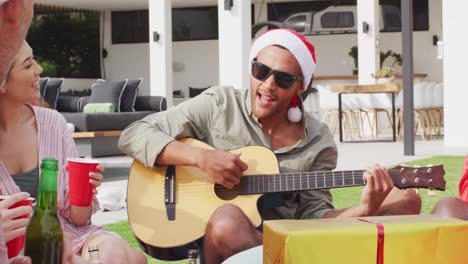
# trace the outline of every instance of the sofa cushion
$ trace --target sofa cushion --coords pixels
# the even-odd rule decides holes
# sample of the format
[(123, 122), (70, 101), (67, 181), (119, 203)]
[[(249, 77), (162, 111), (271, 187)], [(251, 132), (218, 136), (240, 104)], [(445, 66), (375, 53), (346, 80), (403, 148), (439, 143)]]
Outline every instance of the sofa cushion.
[(80, 105), (80, 97), (72, 96), (59, 96), (57, 102), (57, 110), (60, 112), (81, 112)]
[(143, 118), (148, 115), (154, 113), (154, 111), (140, 111), (140, 112), (102, 113), (61, 113), (65, 118), (68, 123), (73, 123), (75, 126), (75, 132), (99, 131), (103, 131), (122, 130), (132, 123)]
[(51, 109), (56, 109), (57, 105), (57, 102), (62, 84), (64, 79), (60, 78), (61, 79), (49, 79), (46, 84), (45, 87), (44, 95), (43, 97), (45, 101)]
[(114, 104), (116, 112), (120, 111), (120, 107), (121, 97), (124, 89), (129, 79), (123, 79), (125, 80), (115, 81), (107, 80), (103, 81), (99, 81), (93, 84), (92, 91), (89, 102), (92, 103), (110, 103)]
[(79, 109), (79, 112), (83, 112), (85, 106), (89, 103), (90, 99), (90, 96), (84, 96), (80, 97), (78, 105)]
[(120, 111), (123, 112), (134, 112), (135, 110), (134, 106), (138, 91), (143, 79), (139, 78), (140, 79), (133, 80), (129, 80), (126, 85), (123, 91), (121, 100)]
[(135, 107), (136, 111), (152, 111), (156, 112), (165, 111), (167, 108), (167, 102), (165, 97), (159, 96), (137, 96), (136, 98)]
[(47, 77), (43, 77), (41, 78), (40, 78), (39, 82), (40, 90), (40, 94), (43, 98), (44, 96), (46, 85), (47, 83), (49, 78)]
[(212, 86), (204, 87), (190, 87), (189, 85), (189, 98), (192, 98), (200, 94), (204, 91), (211, 87)]

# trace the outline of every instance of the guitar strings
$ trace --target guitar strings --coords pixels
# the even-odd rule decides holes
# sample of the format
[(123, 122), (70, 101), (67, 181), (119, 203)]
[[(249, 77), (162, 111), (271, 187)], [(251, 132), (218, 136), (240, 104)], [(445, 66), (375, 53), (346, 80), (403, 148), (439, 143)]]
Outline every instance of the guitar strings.
[[(356, 183), (356, 180), (361, 182), (362, 178), (361, 175), (356, 175), (356, 173), (353, 174), (352, 172), (348, 173), (345, 172), (340, 175), (335, 175), (335, 182), (330, 176), (332, 175), (325, 175), (325, 180), (323, 175), (317, 175), (317, 178), (315, 180), (315, 174), (312, 178), (312, 184), (305, 182), (307, 176), (301, 175), (299, 180), (296, 176), (294, 179), (289, 178), (286, 176), (280, 176), (282, 179), (273, 180), (272, 175), (267, 175), (267, 178), (262, 179), (258, 175), (256, 180), (252, 180), (247, 184), (257, 184), (254, 189), (259, 190), (268, 188), (268, 184), (274, 183), (275, 187), (277, 185), (282, 188), (282, 185), (289, 185), (286, 187), (290, 187), (291, 183), (298, 188), (302, 187), (301, 186), (301, 181), (303, 184), (305, 189), (314, 189), (331, 187), (356, 185), (356, 187), (365, 184), (360, 182)], [(201, 182), (201, 180), (193, 179), (181, 179), (175, 180), (179, 183), (194, 182), (198, 182), (200, 183), (196, 183), (188, 185), (182, 184), (182, 188), (186, 191), (194, 190), (207, 189), (205, 188), (198, 188), (201, 186), (205, 186), (209, 185), (214, 184), (211, 180)], [(214, 188), (217, 189), (227, 189), (226, 187), (216, 184)], [(351, 180), (355, 180), (351, 183), (346, 182)], [(247, 175), (244, 177), (249, 177), (254, 175)], [(332, 183), (332, 185), (325, 184), (327, 183)], [(294, 176), (294, 173), (289, 174)], [(308, 181), (311, 181), (310, 176)], [(342, 184), (336, 184), (337, 182)], [(305, 188), (306, 185), (309, 188)], [(283, 179), (286, 177), (286, 180)]]

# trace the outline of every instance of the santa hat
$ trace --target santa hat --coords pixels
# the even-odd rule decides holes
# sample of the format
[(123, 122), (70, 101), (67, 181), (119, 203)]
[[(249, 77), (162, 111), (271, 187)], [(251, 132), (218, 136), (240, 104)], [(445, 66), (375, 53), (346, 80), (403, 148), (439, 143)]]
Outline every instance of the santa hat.
[[(304, 89), (307, 89), (312, 80), (312, 76), (315, 71), (316, 67), (315, 48), (303, 35), (291, 29), (281, 28), (283, 29), (276, 29), (270, 30), (264, 33), (256, 39), (251, 48), (249, 57), (249, 61), (250, 62), (257, 57), (260, 52), (265, 48), (269, 46), (276, 45), (282, 46), (291, 52), (298, 62), (303, 76), (304, 76), (303, 83)], [(295, 96), (292, 101), (292, 107), (289, 111), (296, 112), (291, 114), (288, 111), (288, 117), (291, 122), (300, 122), (302, 114), (297, 106), (297, 96)], [(249, 63), (249, 72), (251, 71), (251, 64)]]

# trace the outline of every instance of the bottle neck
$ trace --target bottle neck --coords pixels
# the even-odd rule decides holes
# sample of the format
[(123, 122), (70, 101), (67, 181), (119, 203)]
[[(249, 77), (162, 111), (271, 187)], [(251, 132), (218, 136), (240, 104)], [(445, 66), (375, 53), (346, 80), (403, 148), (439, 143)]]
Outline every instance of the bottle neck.
[(57, 190), (57, 169), (43, 168), (42, 167), (41, 176), (39, 187), (39, 192), (56, 192)]
[(57, 205), (56, 199), (57, 195), (57, 193), (55, 192), (51, 192), (39, 191), (37, 198), (37, 208), (44, 209), (56, 209)]
[(57, 170), (53, 168), (49, 169), (50, 168), (42, 168), (41, 177), (39, 186), (39, 190), (37, 198), (37, 208), (48, 209), (56, 208), (57, 190)]

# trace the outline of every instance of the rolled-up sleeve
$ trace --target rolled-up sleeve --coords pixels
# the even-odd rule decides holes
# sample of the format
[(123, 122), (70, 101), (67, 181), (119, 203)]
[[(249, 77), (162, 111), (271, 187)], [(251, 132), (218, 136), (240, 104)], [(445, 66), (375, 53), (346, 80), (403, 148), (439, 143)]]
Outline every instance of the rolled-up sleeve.
[(211, 126), (214, 116), (218, 114), (220, 98), (213, 91), (214, 87), (195, 97), (165, 111), (153, 114), (133, 123), (124, 130), (119, 140), (119, 148), (122, 152), (139, 161), (148, 167), (153, 167), (158, 156), (168, 143), (176, 139), (190, 137), (201, 140), (205, 138)]

